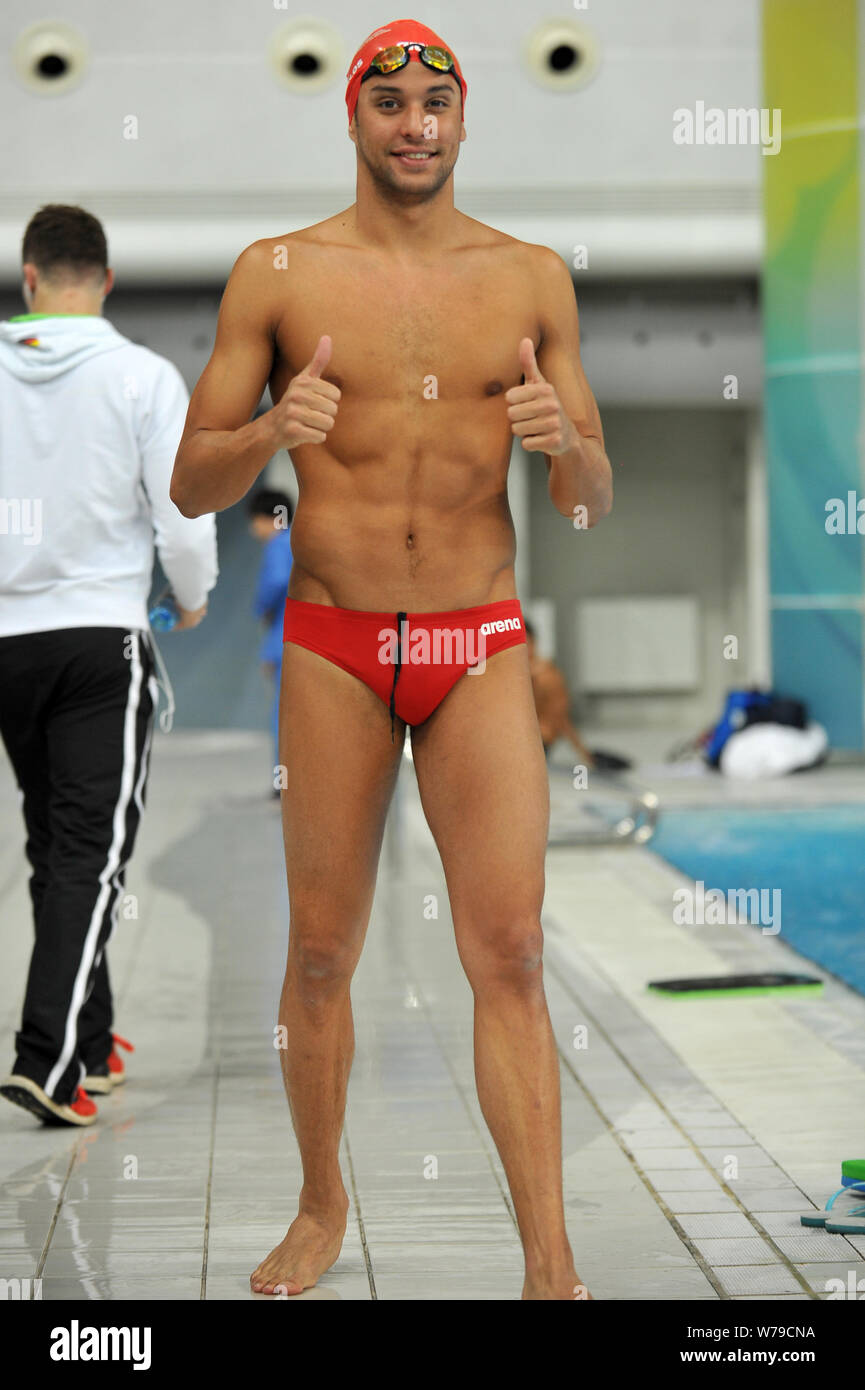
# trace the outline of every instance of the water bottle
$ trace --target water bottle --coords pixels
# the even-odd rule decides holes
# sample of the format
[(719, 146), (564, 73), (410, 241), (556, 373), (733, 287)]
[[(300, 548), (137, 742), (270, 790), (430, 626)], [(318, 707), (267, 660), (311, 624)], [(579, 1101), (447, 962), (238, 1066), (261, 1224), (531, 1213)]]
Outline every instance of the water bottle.
[(180, 616), (176, 601), (170, 589), (166, 588), (159, 596), (148, 614), (151, 627), (154, 631), (164, 632), (172, 630), (177, 624)]

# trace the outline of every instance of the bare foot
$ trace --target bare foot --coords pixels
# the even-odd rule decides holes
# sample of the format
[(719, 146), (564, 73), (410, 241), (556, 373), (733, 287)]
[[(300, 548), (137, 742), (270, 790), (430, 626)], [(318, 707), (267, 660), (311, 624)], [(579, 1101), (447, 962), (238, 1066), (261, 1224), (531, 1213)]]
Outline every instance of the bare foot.
[(572, 1268), (557, 1275), (543, 1273), (539, 1271), (530, 1276), (526, 1275), (522, 1296), (522, 1300), (565, 1300), (594, 1301), (592, 1295)]
[(344, 1209), (334, 1211), (330, 1214), (315, 1214), (301, 1210), (291, 1225), (284, 1240), (262, 1261), (250, 1277), (250, 1285), (253, 1292), (280, 1295), (296, 1295), (315, 1285), (319, 1277), (334, 1264), (339, 1255), (346, 1227), (348, 1200), (346, 1196)]

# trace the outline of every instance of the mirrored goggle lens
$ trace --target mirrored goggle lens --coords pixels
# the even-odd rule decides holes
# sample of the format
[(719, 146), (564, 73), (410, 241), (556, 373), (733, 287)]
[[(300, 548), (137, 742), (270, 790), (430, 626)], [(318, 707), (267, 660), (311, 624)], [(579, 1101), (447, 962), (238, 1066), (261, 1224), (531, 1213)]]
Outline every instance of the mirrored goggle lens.
[(426, 64), (439, 70), (448, 71), (454, 66), (453, 56), (445, 49), (433, 46), (426, 46), (422, 51), (422, 58)]
[(381, 50), (372, 60), (371, 65), (380, 72), (384, 74), (393, 72), (406, 63), (408, 56), (408, 51), (404, 46), (400, 45)]

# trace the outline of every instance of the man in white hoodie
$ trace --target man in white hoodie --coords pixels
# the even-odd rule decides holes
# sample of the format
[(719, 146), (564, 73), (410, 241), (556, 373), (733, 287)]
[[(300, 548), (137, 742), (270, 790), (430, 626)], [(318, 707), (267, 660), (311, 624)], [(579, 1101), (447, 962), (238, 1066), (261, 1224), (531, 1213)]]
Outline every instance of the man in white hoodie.
[(107, 1093), (124, 1075), (114, 1044), (111, 994), (104, 952), (116, 918), (144, 801), (152, 726), (159, 691), (147, 613), (155, 544), (180, 610), (180, 630), (200, 623), (217, 574), (214, 515), (186, 519), (169, 500), (169, 483), (188, 404), (186, 385), (174, 364), (125, 338), (102, 315), (103, 300), (115, 283), (100, 222), (80, 207), (45, 205), (32, 218), (22, 240), (25, 314), (0, 323), (0, 730), (23, 798), (35, 936), (13, 1072), (0, 1086), (0, 1093), (48, 1122), (92, 1125), (98, 1112), (87, 1092)]

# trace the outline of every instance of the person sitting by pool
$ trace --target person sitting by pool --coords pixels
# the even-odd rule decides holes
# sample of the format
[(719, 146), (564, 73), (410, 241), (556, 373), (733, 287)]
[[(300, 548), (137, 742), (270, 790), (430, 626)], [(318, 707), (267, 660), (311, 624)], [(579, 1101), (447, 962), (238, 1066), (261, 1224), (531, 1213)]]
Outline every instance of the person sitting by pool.
[(583, 743), (576, 728), (570, 719), (568, 690), (563, 674), (554, 663), (538, 654), (534, 627), (525, 619), (525, 628), (529, 661), (536, 711), (545, 753), (548, 758), (553, 744), (561, 737), (567, 738), (587, 768), (597, 770), (616, 771), (631, 767), (630, 761), (617, 755), (587, 748)]
[(527, 619), (525, 625), (529, 663), (536, 711), (545, 753), (548, 757), (553, 744), (561, 737), (567, 737), (587, 768), (594, 767), (593, 755), (582, 742), (576, 729), (570, 719), (568, 689), (563, 675), (553, 662), (540, 656), (537, 650), (536, 635), (533, 627)]

